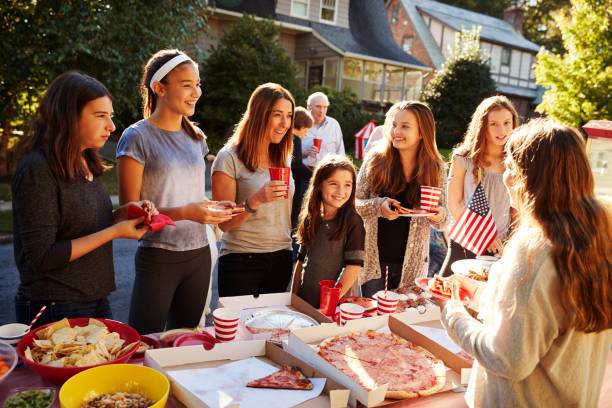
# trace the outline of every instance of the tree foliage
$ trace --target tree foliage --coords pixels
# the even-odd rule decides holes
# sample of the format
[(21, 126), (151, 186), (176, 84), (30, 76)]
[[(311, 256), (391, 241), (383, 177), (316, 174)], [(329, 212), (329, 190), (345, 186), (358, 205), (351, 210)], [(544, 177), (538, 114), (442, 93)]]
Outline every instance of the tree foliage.
[(561, 16), (557, 17), (557, 23), (561, 30), (563, 45), (568, 52), (562, 55), (549, 53), (542, 51), (538, 54), (535, 70), (537, 83), (548, 89), (536, 110), (566, 124), (577, 127), (582, 125), (591, 119), (610, 119), (612, 112), (612, 48), (612, 10), (609, 0), (572, 0), (570, 15), (566, 17)]
[(218, 134), (223, 135), (238, 122), (247, 105), (250, 95), (258, 85), (268, 82), (278, 83), (292, 92), (298, 105), (303, 98), (303, 91), (297, 83), (295, 66), (279, 43), (280, 30), (273, 22), (266, 20), (257, 20), (252, 16), (244, 15), (239, 22), (228, 30), (205, 62), (203, 68), (203, 116), (208, 131), (213, 135)]
[(488, 58), (482, 55), (479, 48), (479, 28), (468, 31), (463, 30), (457, 34), (452, 53), (443, 66), (425, 88), (422, 95), (422, 100), (429, 104), (436, 119), (436, 126), (437, 142), (439, 147), (448, 148), (460, 142), (475, 109), (483, 99), (494, 94), (496, 90), (495, 84), (491, 76)]
[(0, 24), (2, 35), (0, 42), (0, 126), (3, 132), (0, 160), (0, 173), (6, 169), (8, 142), (14, 130), (23, 130), (41, 95), (51, 80), (59, 74), (70, 69), (81, 70), (101, 80), (113, 94), (117, 125), (120, 129), (139, 117), (140, 99), (138, 95), (138, 84), (144, 63), (157, 50), (167, 48), (184, 48), (195, 59), (199, 57), (198, 49), (193, 45), (199, 33), (206, 27), (206, 0), (185, 0), (144, 2), (133, 0), (94, 0), (38, 1), (12, 0), (3, 2), (0, 6)]
[(570, 6), (570, 0), (538, 0), (535, 2), (527, 1), (523, 6), (525, 13), (525, 17), (523, 27), (523, 33), (526, 38), (535, 43), (544, 47), (548, 50), (555, 53), (565, 53), (559, 27), (555, 21), (555, 16), (568, 14)]

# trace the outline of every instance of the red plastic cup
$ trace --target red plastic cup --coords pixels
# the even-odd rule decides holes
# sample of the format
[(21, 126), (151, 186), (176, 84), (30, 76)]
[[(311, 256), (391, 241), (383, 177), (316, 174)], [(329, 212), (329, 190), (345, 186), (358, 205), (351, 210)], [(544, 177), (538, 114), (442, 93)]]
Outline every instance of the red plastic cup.
[(379, 291), (376, 295), (378, 303), (378, 315), (384, 314), (388, 314), (393, 313), (396, 311), (400, 296), (397, 293), (389, 291)]
[(345, 323), (350, 320), (359, 319), (363, 317), (365, 310), (362, 306), (356, 304), (350, 303), (344, 303), (339, 306), (340, 312), (340, 322)]
[(435, 187), (429, 186), (421, 186), (420, 193), (420, 205), (421, 209), (426, 210), (435, 211), (438, 206), (442, 192), (442, 188)]
[(320, 151), (322, 143), (322, 139), (320, 138), (314, 138), (313, 141), (313, 146), (317, 148)]
[(230, 341), (234, 339), (238, 330), (240, 314), (236, 310), (228, 308), (219, 308), (213, 311), (213, 316), (215, 331), (215, 337), (221, 341)]
[(332, 280), (323, 280), (319, 282), (320, 288), (320, 308), (323, 314), (327, 316), (332, 316), (335, 314), (337, 305), (340, 297), (340, 293), (342, 288), (341, 282), (336, 285), (336, 281)]
[(269, 167), (270, 181), (283, 181), (287, 187), (287, 191), (284, 198), (288, 198), (288, 193), (290, 174), (290, 167)]

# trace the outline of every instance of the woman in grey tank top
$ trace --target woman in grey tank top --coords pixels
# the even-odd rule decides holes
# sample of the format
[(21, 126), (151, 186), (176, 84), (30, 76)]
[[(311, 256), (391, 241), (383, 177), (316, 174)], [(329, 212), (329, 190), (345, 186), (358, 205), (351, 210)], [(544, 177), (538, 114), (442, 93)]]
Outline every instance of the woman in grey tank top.
[[(176, 221), (176, 227), (167, 227), (160, 231), (148, 234), (141, 239), (135, 258), (136, 275), (131, 302), (129, 323), (142, 333), (160, 332), (166, 329), (197, 326), (205, 306), (211, 275), (210, 249), (206, 236), (206, 224), (217, 224), (231, 219), (231, 209), (214, 209), (219, 204), (205, 199), (205, 157), (208, 151), (204, 134), (187, 118), (194, 114), (196, 102), (202, 94), (197, 63), (179, 50), (163, 50), (153, 55), (146, 65), (141, 86), (144, 102), (144, 119), (134, 124), (124, 131), (117, 148), (118, 169), (121, 203), (145, 198), (155, 203), (160, 211)], [(227, 203), (227, 207), (234, 207), (234, 203)]]
[[(504, 147), (512, 130), (519, 125), (519, 118), (515, 108), (510, 100), (504, 96), (493, 96), (482, 101), (476, 109), (462, 143), (454, 151), (448, 181), (448, 208), (454, 222), (458, 220), (463, 209), (479, 184), (483, 186), (498, 232), (497, 237), (489, 247), (487, 251), (492, 254), (500, 254), (509, 231), (511, 219), (510, 199), (502, 179), (504, 168)], [(451, 267), (452, 263), (461, 259), (472, 259), (477, 256), (451, 239), (445, 262), (440, 269), (443, 276), (448, 276), (452, 274)]]

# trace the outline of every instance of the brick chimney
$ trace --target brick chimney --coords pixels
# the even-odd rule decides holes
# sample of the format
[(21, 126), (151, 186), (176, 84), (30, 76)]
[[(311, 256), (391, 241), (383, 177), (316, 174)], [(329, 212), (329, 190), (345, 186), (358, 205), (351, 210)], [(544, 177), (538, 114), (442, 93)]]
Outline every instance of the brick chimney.
[(524, 20), (524, 10), (520, 6), (514, 5), (504, 10), (503, 15), (503, 19), (511, 24), (517, 32), (522, 33), (523, 24)]

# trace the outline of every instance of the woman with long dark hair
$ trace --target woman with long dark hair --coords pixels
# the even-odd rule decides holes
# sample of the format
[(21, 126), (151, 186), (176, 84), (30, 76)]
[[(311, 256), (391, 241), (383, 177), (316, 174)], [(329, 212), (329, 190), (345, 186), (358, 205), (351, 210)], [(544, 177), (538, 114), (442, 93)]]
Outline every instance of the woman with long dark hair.
[[(581, 135), (575, 130), (549, 120), (537, 119), (515, 130), (506, 144), (504, 183), (508, 190), (512, 206), (517, 210), (518, 222), (501, 259), (491, 267), (487, 284), (481, 286), (466, 278), (454, 275), (451, 279), (454, 297), (443, 306), (442, 320), (450, 336), (475, 359), (465, 399), (470, 406), (555, 407), (597, 407), (612, 336), (612, 216), (594, 195), (594, 180)], [(480, 311), (480, 321), (472, 318), (459, 299), (460, 285), (472, 295), (471, 307)]]
[(126, 206), (113, 212), (110, 198), (100, 178), (106, 167), (97, 153), (115, 129), (111, 96), (105, 86), (95, 79), (79, 72), (70, 71), (60, 75), (53, 81), (42, 99), (29, 131), (18, 148), (21, 155), (12, 183), (14, 245), (15, 261), (20, 274), (20, 284), (15, 300), (17, 322), (28, 324), (44, 304), (48, 308), (36, 324), (40, 325), (67, 317), (92, 317), (113, 318), (107, 295), (115, 289), (112, 240), (118, 238), (138, 239), (147, 231), (147, 227), (138, 227), (145, 219), (126, 220)]

